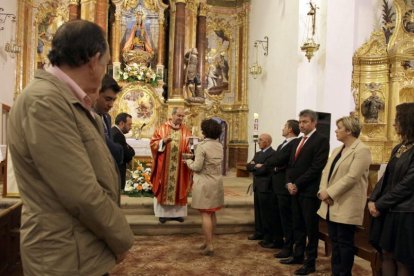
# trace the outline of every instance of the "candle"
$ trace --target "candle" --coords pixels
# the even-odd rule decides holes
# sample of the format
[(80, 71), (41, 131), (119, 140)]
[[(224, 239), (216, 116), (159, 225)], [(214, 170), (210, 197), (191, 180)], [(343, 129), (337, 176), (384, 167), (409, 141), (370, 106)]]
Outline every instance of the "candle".
[(253, 115), (254, 119), (254, 125), (253, 134), (254, 136), (258, 136), (258, 128), (259, 130), (258, 123), (259, 115), (258, 113), (254, 113)]

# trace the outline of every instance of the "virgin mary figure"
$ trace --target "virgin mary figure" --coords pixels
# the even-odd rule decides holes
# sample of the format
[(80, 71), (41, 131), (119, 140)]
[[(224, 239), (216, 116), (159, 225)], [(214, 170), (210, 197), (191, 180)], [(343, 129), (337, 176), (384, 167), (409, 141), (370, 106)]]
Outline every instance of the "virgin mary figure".
[(145, 26), (144, 19), (144, 14), (142, 11), (138, 11), (136, 17), (136, 22), (133, 27), (127, 40), (122, 51), (123, 58), (126, 64), (136, 63), (141, 64), (147, 64), (153, 56), (153, 51), (148, 33)]

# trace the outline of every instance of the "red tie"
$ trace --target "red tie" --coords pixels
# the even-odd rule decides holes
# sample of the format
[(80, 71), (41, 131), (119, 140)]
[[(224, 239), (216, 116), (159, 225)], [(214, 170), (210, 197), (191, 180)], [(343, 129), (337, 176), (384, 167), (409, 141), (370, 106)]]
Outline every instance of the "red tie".
[(298, 147), (297, 148), (295, 155), (295, 159), (296, 161), (297, 157), (302, 149), (305, 142), (308, 137), (304, 136), (301, 141)]

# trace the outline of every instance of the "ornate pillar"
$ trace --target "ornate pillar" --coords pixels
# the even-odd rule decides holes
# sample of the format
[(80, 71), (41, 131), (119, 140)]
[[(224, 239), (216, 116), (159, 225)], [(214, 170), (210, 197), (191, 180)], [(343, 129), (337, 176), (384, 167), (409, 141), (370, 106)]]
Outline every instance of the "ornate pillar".
[(69, 21), (78, 19), (80, 18), (79, 1), (80, 0), (70, 0), (68, 8), (69, 10)]
[(95, 12), (95, 23), (98, 24), (107, 34), (108, 28), (108, 0), (98, 0), (96, 1)]
[(198, 4), (198, 0), (187, 0), (186, 7), (186, 13), (185, 24), (186, 28), (185, 39), (185, 51), (187, 51), (195, 47), (196, 47), (196, 38), (197, 18)]
[(185, 12), (186, 0), (176, 0), (175, 9), (175, 18), (174, 41), (174, 47), (173, 58), (174, 62), (173, 67), (173, 90), (171, 94), (171, 98), (183, 98), (184, 71), (184, 62), (185, 24)]
[(165, 54), (165, 43), (164, 38), (165, 40), (165, 21), (164, 10), (160, 8), (158, 22), (159, 26), (158, 45), (158, 53), (157, 61), (158, 59), (157, 66), (157, 75), (158, 73), (163, 80), (164, 77), (164, 72), (165, 62), (164, 58)]
[(112, 0), (112, 3), (116, 6), (115, 15), (115, 20), (112, 26), (111, 25), (112, 31), (112, 46), (111, 44), (112, 52), (113, 73), (113, 77), (117, 80), (119, 79), (120, 75), (120, 68), (121, 64), (120, 59), (120, 53), (121, 51), (120, 46), (121, 18), (121, 6), (123, 2), (123, 0)]
[(81, 19), (87, 20), (93, 22), (95, 22), (95, 18), (96, 4), (97, 0), (81, 0), (81, 11), (80, 16), (81, 14)]
[(200, 3), (199, 7), (199, 11), (197, 21), (197, 30), (196, 43), (196, 47), (198, 51), (198, 66), (197, 70), (199, 74), (202, 87), (203, 89), (203, 85), (205, 77), (205, 59), (207, 44), (206, 32), (207, 28), (207, 22), (206, 18), (207, 14), (207, 4), (205, 3)]

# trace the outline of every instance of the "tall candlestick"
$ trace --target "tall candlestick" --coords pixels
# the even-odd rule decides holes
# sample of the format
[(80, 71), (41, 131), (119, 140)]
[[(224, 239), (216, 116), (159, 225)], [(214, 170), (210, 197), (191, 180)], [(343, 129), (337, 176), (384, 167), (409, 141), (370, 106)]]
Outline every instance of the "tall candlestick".
[(254, 113), (253, 115), (254, 119), (254, 126), (253, 133), (254, 137), (257, 136), (258, 136), (259, 125), (258, 124), (259, 115), (258, 113)]

